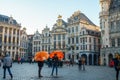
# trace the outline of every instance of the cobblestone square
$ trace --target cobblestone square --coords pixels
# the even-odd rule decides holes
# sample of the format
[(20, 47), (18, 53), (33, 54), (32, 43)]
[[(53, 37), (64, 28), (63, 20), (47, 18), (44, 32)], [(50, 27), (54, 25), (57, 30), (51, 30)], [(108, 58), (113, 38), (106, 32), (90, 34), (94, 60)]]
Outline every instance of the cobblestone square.
[[(13, 76), (13, 80), (115, 80), (115, 72), (114, 68), (111, 68), (103, 66), (86, 66), (86, 70), (84, 71), (81, 70), (81, 71), (78, 70), (78, 66), (76, 65), (72, 66), (74, 67), (70, 66), (70, 67), (65, 65), (61, 68), (58, 69), (59, 72), (57, 77), (53, 76), (55, 77), (50, 76), (52, 69), (47, 67), (45, 64), (42, 70), (42, 74), (43, 76), (42, 78), (38, 78), (37, 73), (38, 75), (38, 68), (36, 63), (32, 64), (26, 63), (21, 64), (13, 63), (13, 67), (11, 69), (12, 72), (14, 77)], [(1, 66), (0, 68), (0, 80), (10, 80), (10, 76), (9, 75), (7, 71), (7, 74), (6, 79), (2, 79), (3, 75), (3, 70)]]

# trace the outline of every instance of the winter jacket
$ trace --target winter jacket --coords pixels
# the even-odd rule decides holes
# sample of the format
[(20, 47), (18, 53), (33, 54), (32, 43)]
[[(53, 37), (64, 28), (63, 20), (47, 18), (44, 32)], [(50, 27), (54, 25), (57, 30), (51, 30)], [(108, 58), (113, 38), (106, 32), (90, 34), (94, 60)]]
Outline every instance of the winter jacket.
[(11, 67), (12, 65), (12, 58), (11, 60), (10, 56), (7, 56), (3, 58), (3, 66), (7, 67)]

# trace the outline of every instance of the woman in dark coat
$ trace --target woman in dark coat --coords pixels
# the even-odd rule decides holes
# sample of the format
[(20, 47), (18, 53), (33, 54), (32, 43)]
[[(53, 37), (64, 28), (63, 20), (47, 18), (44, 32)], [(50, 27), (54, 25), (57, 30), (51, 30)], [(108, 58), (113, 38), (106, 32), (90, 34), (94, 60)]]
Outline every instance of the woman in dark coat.
[(53, 63), (52, 68), (53, 66), (51, 76), (53, 76), (54, 69), (56, 69), (56, 77), (58, 74), (58, 64), (59, 62), (57, 54), (55, 54), (52, 60), (52, 65)]

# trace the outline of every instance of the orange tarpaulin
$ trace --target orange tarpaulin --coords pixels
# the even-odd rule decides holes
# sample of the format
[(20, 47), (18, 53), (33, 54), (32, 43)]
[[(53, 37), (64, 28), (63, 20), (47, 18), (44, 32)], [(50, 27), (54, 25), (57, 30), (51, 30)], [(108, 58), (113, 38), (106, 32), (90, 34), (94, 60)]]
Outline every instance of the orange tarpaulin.
[(54, 51), (50, 53), (50, 58), (53, 58), (55, 54), (57, 55), (59, 59), (63, 59), (64, 55), (62, 51), (58, 50)]
[(40, 51), (36, 53), (34, 58), (36, 62), (37, 61), (43, 61), (49, 58), (49, 55), (47, 51)]

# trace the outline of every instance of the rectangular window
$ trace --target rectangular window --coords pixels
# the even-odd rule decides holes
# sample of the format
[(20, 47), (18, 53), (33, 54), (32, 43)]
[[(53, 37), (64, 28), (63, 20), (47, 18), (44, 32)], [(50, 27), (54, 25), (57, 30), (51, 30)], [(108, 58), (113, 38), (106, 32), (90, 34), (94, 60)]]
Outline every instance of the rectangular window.
[(63, 40), (65, 40), (65, 35), (63, 35)]
[(74, 34), (74, 27), (72, 27), (72, 31)]
[(89, 41), (91, 44), (91, 37), (89, 37)]
[(61, 48), (65, 48), (65, 41), (64, 40), (62, 45), (63, 47)]
[(76, 32), (78, 32), (78, 26), (76, 26)]
[(74, 38), (72, 38), (72, 44), (74, 44)]
[(82, 43), (82, 38), (80, 38), (80, 42)]
[(94, 38), (94, 44), (96, 44), (96, 38)]
[(87, 43), (87, 37), (85, 38), (86, 40)]
[(54, 40), (56, 40), (56, 35), (54, 35)]
[(70, 44), (70, 38), (68, 38), (68, 44)]
[(50, 44), (50, 40), (49, 38), (49, 42)]
[(118, 47), (120, 47), (120, 38), (116, 39), (118, 40)]
[(89, 50), (91, 50), (91, 45), (89, 45)]
[(87, 49), (87, 44), (86, 46), (86, 51)]
[(112, 47), (115, 47), (115, 39), (112, 39)]
[(80, 43), (78, 41), (78, 37), (76, 37), (76, 43)]
[(85, 38), (83, 38), (83, 45), (85, 42)]
[(85, 45), (83, 45), (83, 50), (85, 50)]
[(61, 36), (62, 35), (58, 34), (58, 40), (61, 40)]
[(54, 49), (56, 49), (56, 42), (54, 42)]
[(81, 46), (81, 51), (82, 49), (82, 44)]
[(58, 45), (61, 50), (61, 41), (58, 41)]
[(16, 30), (14, 28), (13, 33), (14, 35)]
[(4, 32), (3, 31), (3, 27), (1, 25), (0, 27), (0, 33)]
[(68, 30), (69, 34), (71, 32), (69, 27)]

